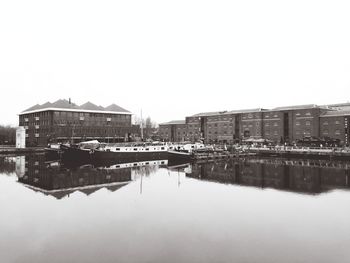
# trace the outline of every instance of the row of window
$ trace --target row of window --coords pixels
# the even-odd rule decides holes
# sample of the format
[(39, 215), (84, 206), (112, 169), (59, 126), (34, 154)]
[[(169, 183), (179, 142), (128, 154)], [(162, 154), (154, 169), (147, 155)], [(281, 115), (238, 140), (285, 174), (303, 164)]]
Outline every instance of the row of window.
[[(311, 125), (311, 121), (305, 121), (305, 125), (308, 126), (310, 126)], [(296, 121), (295, 125), (298, 126), (302, 125), (301, 124), (301, 122), (300, 121)]]
[[(338, 121), (337, 119), (334, 123), (336, 124), (334, 125), (339, 125), (340, 123), (339, 119)], [(323, 125), (327, 126), (325, 125), (329, 125), (329, 122), (328, 121), (324, 121), (323, 124)]]
[[(327, 130), (323, 130), (322, 134), (325, 135), (329, 135), (329, 131)], [(340, 135), (341, 134), (340, 130), (335, 130), (334, 134), (336, 135)]]

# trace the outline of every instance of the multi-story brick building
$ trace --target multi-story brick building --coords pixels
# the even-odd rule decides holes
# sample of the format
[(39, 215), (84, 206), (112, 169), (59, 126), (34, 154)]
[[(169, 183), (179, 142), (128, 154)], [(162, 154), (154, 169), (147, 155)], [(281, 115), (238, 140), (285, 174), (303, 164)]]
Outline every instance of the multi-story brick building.
[(159, 124), (159, 135), (162, 140), (167, 141), (177, 142), (184, 141), (187, 139), (187, 126), (184, 120), (176, 120), (165, 123)]
[(193, 141), (201, 139), (206, 143), (233, 143), (243, 137), (245, 132), (247, 136), (261, 136), (260, 130), (255, 128), (256, 124), (254, 122), (254, 129), (250, 127), (252, 122), (257, 120), (248, 118), (253, 114), (261, 116), (261, 109), (250, 109), (246, 110), (211, 112), (201, 113), (186, 117), (187, 133), (188, 131), (187, 137)]
[(320, 117), (320, 135), (323, 137), (327, 137), (336, 139), (340, 140), (340, 145), (349, 145), (350, 135), (350, 130), (349, 126), (350, 122), (350, 108), (346, 108), (344, 109), (338, 109), (330, 111), (324, 112)]
[(240, 134), (242, 138), (253, 137), (258, 138), (262, 138), (263, 136), (263, 114), (265, 110), (263, 109), (258, 109), (256, 110), (249, 110), (241, 113), (241, 121)]
[[(203, 131), (201, 131), (201, 123), (204, 121), (200, 118), (202, 118), (203, 113), (202, 113), (187, 117), (186, 118), (187, 132), (187, 136), (186, 138), (191, 141), (198, 141), (202, 139), (203, 135)], [(209, 113), (204, 113), (206, 114), (208, 114)]]
[[(349, 145), (350, 135), (350, 128), (347, 127), (350, 120), (350, 103), (317, 106), (313, 104), (305, 105), (279, 107), (272, 109), (255, 109), (201, 113), (186, 117), (185, 124), (181, 121), (181, 129), (186, 130), (186, 134), (185, 138), (192, 141), (202, 140), (207, 143), (230, 143), (239, 141), (250, 138), (260, 138), (270, 140), (277, 143), (292, 143), (308, 137), (339, 139), (342, 145)], [(161, 135), (161, 137), (176, 141), (177, 137), (168, 135), (168, 137)]]
[[(285, 115), (284, 113), (276, 110), (270, 110), (263, 112), (263, 114), (262, 135), (265, 139), (277, 142), (283, 140), (283, 138), (289, 137), (288, 136), (288, 134), (286, 134), (284, 129), (285, 121), (284, 122)], [(286, 132), (286, 133), (288, 133), (288, 126)]]
[(107, 107), (98, 106), (88, 102), (80, 106), (65, 100), (59, 100), (53, 103), (48, 102), (42, 105), (36, 105), (24, 111), (19, 114), (19, 126), (25, 127), (26, 131), (26, 146), (46, 145), (51, 142), (61, 142), (72, 141), (77, 142), (85, 140), (97, 139), (101, 141), (108, 141), (110, 142), (127, 140), (130, 135), (135, 132), (135, 128), (131, 123), (131, 113), (128, 111), (114, 104)]

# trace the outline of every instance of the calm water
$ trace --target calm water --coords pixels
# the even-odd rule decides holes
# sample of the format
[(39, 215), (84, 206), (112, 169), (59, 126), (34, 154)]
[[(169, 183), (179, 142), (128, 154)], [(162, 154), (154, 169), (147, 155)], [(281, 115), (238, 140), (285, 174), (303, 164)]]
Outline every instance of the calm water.
[(43, 155), (20, 157), (0, 157), (0, 262), (213, 262), (350, 262), (350, 163), (340, 163), (270, 160), (247, 160), (187, 165), (174, 165), (160, 160), (141, 163), (94, 167), (90, 165), (76, 167), (54, 162), (46, 162)]

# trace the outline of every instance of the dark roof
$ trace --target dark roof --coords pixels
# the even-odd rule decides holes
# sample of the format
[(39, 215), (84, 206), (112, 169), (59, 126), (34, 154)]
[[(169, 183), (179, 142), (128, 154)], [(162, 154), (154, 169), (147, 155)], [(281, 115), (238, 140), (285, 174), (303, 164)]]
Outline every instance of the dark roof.
[(32, 106), (29, 108), (24, 111), (30, 111), (40, 109), (40, 105), (39, 104), (35, 104), (37, 105)]
[(125, 109), (115, 104), (111, 104), (111, 105), (105, 108), (101, 106), (98, 106), (90, 102), (86, 102), (86, 103), (79, 106), (74, 103), (70, 102), (69, 101), (64, 99), (60, 99), (52, 103), (48, 102), (45, 103), (41, 105), (37, 104), (23, 111), (22, 113), (26, 112), (33, 111), (50, 108), (70, 109), (79, 110), (100, 111), (122, 112), (130, 112)]
[(120, 189), (121, 188), (127, 185), (128, 183), (127, 181), (125, 184), (119, 185), (121, 184), (117, 185), (113, 185), (105, 187), (110, 191), (113, 192)]
[(158, 124), (161, 125), (165, 125), (180, 124), (186, 124), (186, 121), (184, 120), (172, 120), (174, 121), (170, 121), (165, 123)]
[(87, 195), (89, 195), (95, 192), (101, 188), (102, 187), (99, 187), (95, 188), (84, 188), (77, 190)]
[(58, 108), (60, 108), (75, 109), (79, 108), (76, 104), (72, 103), (71, 104), (68, 100), (62, 99), (60, 99), (53, 103), (48, 102), (42, 105), (41, 108), (44, 108), (43, 106), (44, 105), (48, 105), (45, 108), (47, 107)]
[(115, 104), (112, 104), (110, 105), (109, 106), (105, 108), (105, 110), (112, 111), (116, 111), (121, 112), (126, 111), (128, 111), (123, 108)]
[(91, 110), (96, 111), (105, 110), (102, 106), (98, 106), (90, 102), (86, 102), (86, 103), (82, 105), (79, 107), (80, 109)]

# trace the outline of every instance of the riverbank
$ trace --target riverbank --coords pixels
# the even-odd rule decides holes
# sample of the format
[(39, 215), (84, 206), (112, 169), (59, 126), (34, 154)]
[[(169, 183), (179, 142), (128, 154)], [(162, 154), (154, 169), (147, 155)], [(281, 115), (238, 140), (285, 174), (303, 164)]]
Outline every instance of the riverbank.
[(328, 148), (304, 147), (275, 146), (277, 147), (244, 147), (239, 150), (243, 152), (254, 153), (258, 156), (265, 157), (293, 158), (308, 159), (323, 159), (346, 160), (346, 161), (350, 160), (350, 152), (348, 149), (338, 148)]
[(37, 153), (41, 153), (45, 152), (45, 151), (44, 147), (32, 147), (24, 148), (6, 147), (0, 147), (0, 155), (11, 154), (20, 154)]

